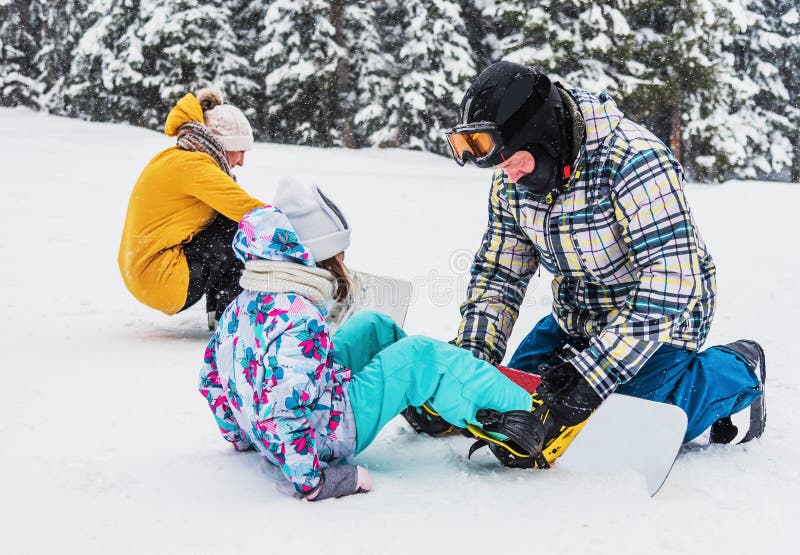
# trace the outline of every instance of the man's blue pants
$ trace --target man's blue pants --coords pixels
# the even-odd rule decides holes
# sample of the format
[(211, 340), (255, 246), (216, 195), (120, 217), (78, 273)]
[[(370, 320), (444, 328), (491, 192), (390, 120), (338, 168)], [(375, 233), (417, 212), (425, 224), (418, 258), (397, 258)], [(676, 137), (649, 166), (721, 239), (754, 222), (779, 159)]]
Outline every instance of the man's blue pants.
[[(705, 431), (718, 419), (735, 413), (749, 406), (761, 393), (758, 386), (759, 380), (741, 356), (722, 346), (712, 347), (701, 352), (687, 350), (664, 344), (655, 353), (639, 370), (631, 380), (618, 386), (616, 392), (627, 395), (671, 404), (681, 407), (688, 416), (688, 427), (684, 441), (690, 441)], [(554, 350), (569, 344), (579, 350), (586, 348), (588, 340), (569, 335), (560, 328), (551, 314), (539, 321), (519, 346), (508, 364), (509, 367), (535, 373), (540, 363), (544, 362)]]

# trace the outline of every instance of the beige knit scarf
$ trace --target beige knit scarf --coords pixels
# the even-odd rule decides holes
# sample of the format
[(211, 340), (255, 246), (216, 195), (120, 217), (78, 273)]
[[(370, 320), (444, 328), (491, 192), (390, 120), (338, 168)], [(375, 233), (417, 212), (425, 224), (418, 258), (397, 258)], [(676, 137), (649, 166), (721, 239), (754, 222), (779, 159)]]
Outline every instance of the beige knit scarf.
[(247, 290), (274, 293), (294, 293), (302, 295), (310, 300), (321, 310), (326, 310), (333, 297), (335, 279), (331, 273), (321, 268), (304, 266), (296, 263), (261, 260), (250, 260), (245, 263), (245, 268), (240, 279), (240, 286)]

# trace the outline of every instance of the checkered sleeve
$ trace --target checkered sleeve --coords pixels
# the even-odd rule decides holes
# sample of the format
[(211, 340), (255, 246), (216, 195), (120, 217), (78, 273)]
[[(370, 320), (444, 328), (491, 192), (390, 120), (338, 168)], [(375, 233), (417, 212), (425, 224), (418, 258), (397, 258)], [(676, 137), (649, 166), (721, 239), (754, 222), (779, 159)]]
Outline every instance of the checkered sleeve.
[(498, 365), (504, 356), (507, 340), (515, 322), (530, 279), (539, 264), (539, 253), (514, 219), (510, 204), (509, 197), (516, 193), (500, 171), (494, 173), (489, 203), (489, 219), (487, 229), (473, 261), (467, 297), (460, 310), (462, 317), (456, 341), (457, 345), (473, 352), (477, 357)]
[(617, 220), (621, 224), (632, 262), (638, 275), (638, 286), (629, 293), (623, 306), (608, 326), (590, 341), (590, 346), (572, 361), (588, 380), (601, 397), (607, 397), (618, 385), (631, 379), (661, 344), (668, 342), (673, 334), (688, 318), (699, 297), (702, 279), (696, 231), (682, 188), (682, 169), (666, 149), (650, 149), (634, 153), (612, 180), (612, 196)]

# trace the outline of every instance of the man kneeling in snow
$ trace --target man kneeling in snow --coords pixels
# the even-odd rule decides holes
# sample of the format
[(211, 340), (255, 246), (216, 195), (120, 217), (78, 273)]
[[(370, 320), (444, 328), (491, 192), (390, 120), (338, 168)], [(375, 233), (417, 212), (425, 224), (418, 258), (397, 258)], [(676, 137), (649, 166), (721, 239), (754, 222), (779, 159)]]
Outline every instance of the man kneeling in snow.
[[(551, 314), (539, 321), (512, 356), (509, 367), (541, 374), (547, 395), (538, 399), (540, 418), (555, 420), (546, 443), (556, 441), (582, 422), (613, 392), (679, 405), (688, 415), (687, 442), (711, 427), (711, 442), (747, 441), (759, 437), (765, 428), (764, 352), (756, 342), (746, 340), (699, 351), (709, 331), (715, 304), (715, 267), (693, 219), (683, 191), (683, 170), (668, 148), (649, 131), (624, 117), (606, 93), (597, 95), (551, 80), (535, 68), (499, 61), (479, 74), (461, 102), (461, 124), (445, 133), (455, 159), (461, 166), (469, 161), (483, 168), (494, 168), (490, 194), (488, 227), (473, 263), (456, 344), (495, 365), (501, 361), (529, 281), (540, 265), (553, 274), (553, 305)], [(744, 425), (737, 429), (729, 416), (748, 408)], [(550, 362), (558, 350), (557, 364)]]

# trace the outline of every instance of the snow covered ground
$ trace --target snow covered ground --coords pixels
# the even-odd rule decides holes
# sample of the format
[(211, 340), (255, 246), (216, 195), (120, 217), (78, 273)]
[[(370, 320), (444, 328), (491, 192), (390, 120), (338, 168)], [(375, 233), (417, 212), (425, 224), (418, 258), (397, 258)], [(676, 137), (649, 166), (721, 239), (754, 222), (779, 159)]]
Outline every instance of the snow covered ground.
[[(200, 307), (170, 319), (137, 303), (123, 287), (115, 260), (130, 189), (148, 159), (172, 142), (158, 133), (126, 126), (88, 123), (2, 108), (0, 116), (0, 328), (4, 383), (0, 432), (0, 553), (265, 553), (327, 551), (335, 553), (786, 553), (796, 550), (795, 513), (800, 491), (800, 449), (794, 405), (800, 392), (800, 378), (796, 368), (798, 301), (798, 185), (749, 182), (687, 188), (696, 219), (718, 265), (719, 305), (709, 345), (748, 336), (761, 340), (767, 352), (769, 425), (765, 437), (745, 447), (691, 446), (680, 456), (668, 482), (656, 498), (648, 498), (642, 477), (622, 472), (603, 476), (571, 475), (559, 468), (537, 472), (503, 469), (487, 457), (466, 461), (467, 439), (434, 440), (417, 436), (396, 419), (358, 460), (372, 471), (377, 488), (370, 494), (312, 505), (286, 497), (277, 471), (252, 454), (236, 454), (219, 435), (204, 400), (195, 389), (207, 332)], [(241, 185), (268, 202), (281, 175), (319, 182), (348, 213), (355, 231), (347, 262), (357, 269), (407, 278), (416, 284), (416, 298), (406, 323), (407, 330), (449, 340), (456, 330), (470, 259), (485, 226), (488, 173), (428, 154), (388, 150), (327, 150), (258, 143), (238, 173)], [(549, 277), (543, 273), (532, 285), (508, 352), (550, 307)]]

